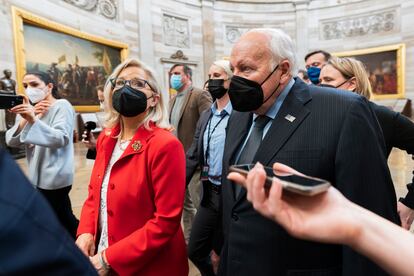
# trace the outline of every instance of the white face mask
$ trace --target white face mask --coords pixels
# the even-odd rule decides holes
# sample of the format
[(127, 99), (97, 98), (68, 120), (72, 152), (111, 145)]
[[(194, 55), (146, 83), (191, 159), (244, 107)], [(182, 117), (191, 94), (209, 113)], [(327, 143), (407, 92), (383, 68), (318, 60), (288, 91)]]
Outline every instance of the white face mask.
[(44, 89), (28, 87), (25, 91), (28, 97), (33, 104), (37, 103), (41, 101), (46, 97), (46, 93), (44, 90)]

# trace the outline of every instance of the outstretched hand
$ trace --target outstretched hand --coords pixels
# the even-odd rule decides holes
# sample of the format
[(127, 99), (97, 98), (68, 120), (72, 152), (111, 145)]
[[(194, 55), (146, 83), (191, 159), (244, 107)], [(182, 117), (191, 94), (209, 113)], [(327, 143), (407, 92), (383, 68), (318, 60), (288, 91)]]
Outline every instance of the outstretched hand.
[[(330, 187), (326, 192), (312, 196), (305, 196), (283, 191), (282, 185), (279, 179), (274, 177), (272, 185), (269, 191), (264, 186), (266, 178), (266, 174), (262, 165), (258, 163), (249, 173), (246, 178), (240, 174), (231, 172), (228, 176), (230, 180), (234, 181), (243, 186), (247, 189), (247, 198), (258, 212), (282, 225), (291, 235), (299, 238), (330, 243), (346, 243), (350, 242), (355, 234), (356, 229), (355, 224), (355, 209), (356, 205), (347, 200), (336, 188)], [(287, 166), (276, 162), (273, 167), (274, 171), (278, 174), (302, 174)]]

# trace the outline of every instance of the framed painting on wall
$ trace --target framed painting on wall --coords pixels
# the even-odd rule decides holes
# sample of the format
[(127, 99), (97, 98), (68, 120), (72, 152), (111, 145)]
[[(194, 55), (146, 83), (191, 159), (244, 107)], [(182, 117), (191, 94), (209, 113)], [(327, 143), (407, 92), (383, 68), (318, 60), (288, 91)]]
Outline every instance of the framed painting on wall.
[(372, 98), (373, 100), (383, 99), (404, 98), (405, 90), (405, 44), (398, 44), (394, 45), (384, 46), (378, 47), (344, 52), (334, 53), (332, 54), (341, 57), (351, 57), (360, 60), (366, 67), (371, 84), (373, 93)]
[(93, 112), (99, 110), (99, 103), (96, 92), (96, 87), (104, 84), (113, 69), (128, 56), (128, 46), (122, 43), (87, 34), (75, 29), (47, 20), (15, 7), (12, 7), (16, 65), (16, 75), (19, 91), (23, 93), (22, 78), (27, 71), (42, 71), (47, 73), (52, 77), (58, 88), (59, 95), (71, 102), (77, 112)]

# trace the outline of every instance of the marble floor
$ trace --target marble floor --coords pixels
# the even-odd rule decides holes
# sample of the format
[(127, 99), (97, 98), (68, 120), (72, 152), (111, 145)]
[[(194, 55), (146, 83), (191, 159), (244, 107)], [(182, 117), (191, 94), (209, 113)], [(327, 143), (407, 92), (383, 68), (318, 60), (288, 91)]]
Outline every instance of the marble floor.
[[(72, 204), (75, 215), (79, 217), (82, 205), (86, 198), (87, 194), (87, 189), (90, 176), (94, 161), (85, 159), (86, 149), (81, 143), (75, 143), (75, 175), (73, 187), (70, 195), (72, 202)], [(403, 151), (397, 149), (393, 149), (388, 162), (395, 187), (397, 195), (397, 197), (404, 196), (406, 193), (406, 183), (412, 182), (412, 173), (414, 166), (414, 160)], [(25, 159), (20, 159), (16, 161), (26, 173), (27, 169)], [(195, 267), (190, 264), (190, 276), (195, 276), (200, 275)], [(410, 228), (413, 232), (414, 227)]]

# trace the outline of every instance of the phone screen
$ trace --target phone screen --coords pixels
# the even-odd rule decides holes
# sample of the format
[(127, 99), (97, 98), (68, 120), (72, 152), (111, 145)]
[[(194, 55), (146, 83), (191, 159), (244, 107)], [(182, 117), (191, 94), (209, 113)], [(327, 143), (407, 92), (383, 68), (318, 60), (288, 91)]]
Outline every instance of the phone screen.
[[(302, 186), (311, 187), (317, 186), (326, 183), (326, 181), (309, 177), (305, 176), (293, 175), (295, 174), (289, 175), (278, 175), (274, 174), (274, 172), (272, 168), (268, 167), (264, 167), (266, 174), (270, 179), (267, 179), (270, 180), (274, 176), (275, 176), (281, 180), (292, 183), (297, 184)], [(244, 165), (235, 165), (234, 168), (237, 168), (244, 171), (249, 171), (254, 168), (254, 164), (248, 164)], [(266, 185), (267, 184), (271, 184), (270, 181), (267, 181)]]
[(0, 94), (0, 109), (9, 109), (13, 107), (23, 103), (23, 97), (19, 95), (10, 95)]

